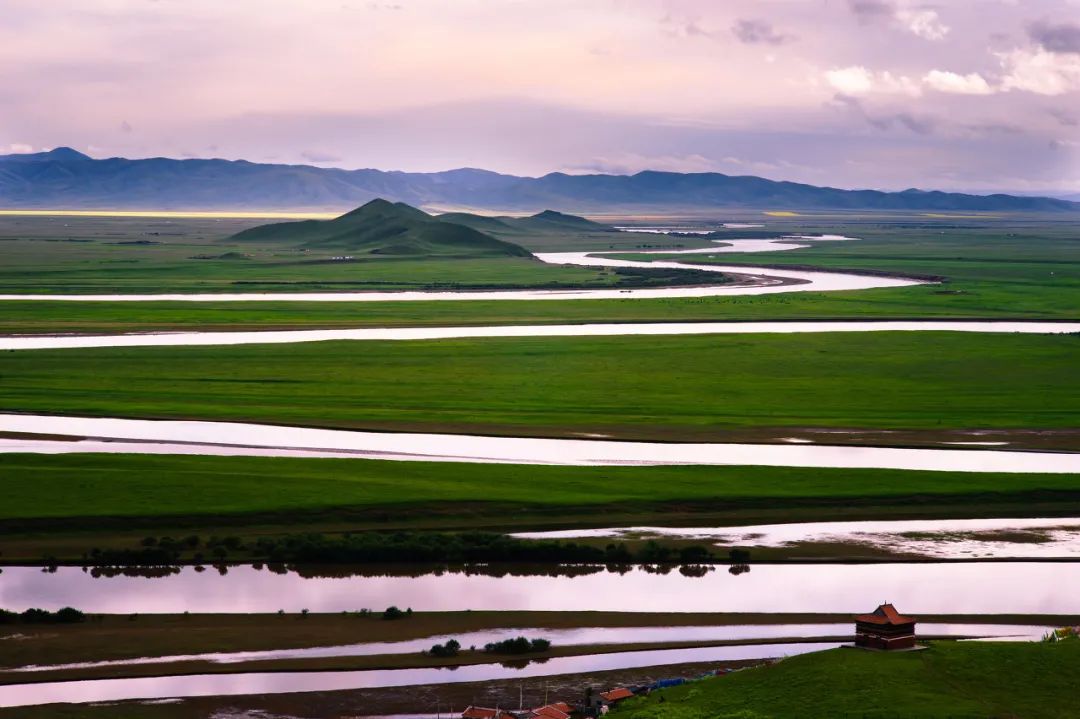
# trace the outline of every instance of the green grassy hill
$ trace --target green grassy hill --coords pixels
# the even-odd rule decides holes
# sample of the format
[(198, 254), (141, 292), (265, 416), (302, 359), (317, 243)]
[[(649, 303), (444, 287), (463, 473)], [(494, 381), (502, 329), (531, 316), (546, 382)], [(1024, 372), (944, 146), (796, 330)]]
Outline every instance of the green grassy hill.
[(582, 217), (550, 210), (545, 210), (539, 213), (525, 217), (511, 217), (507, 216), (491, 217), (461, 212), (447, 213), (436, 216), (439, 221), (469, 227), (478, 231), (497, 235), (524, 235), (578, 233), (583, 232), (619, 232), (614, 227), (592, 221)]
[(1028, 719), (1080, 716), (1075, 683), (1080, 671), (1080, 640), (1055, 643), (936, 643), (923, 652), (888, 654), (841, 649), (798, 656), (775, 664), (656, 692), (648, 698), (633, 698), (611, 715), (620, 719), (807, 719), (940, 717), (960, 718), (1021, 717)]
[(376, 199), (335, 219), (326, 221), (312, 220), (269, 224), (245, 230), (228, 239), (234, 242), (284, 242), (303, 248), (395, 256), (514, 257), (528, 257), (531, 253), (521, 247), (492, 237), (470, 227), (442, 221), (406, 204)]

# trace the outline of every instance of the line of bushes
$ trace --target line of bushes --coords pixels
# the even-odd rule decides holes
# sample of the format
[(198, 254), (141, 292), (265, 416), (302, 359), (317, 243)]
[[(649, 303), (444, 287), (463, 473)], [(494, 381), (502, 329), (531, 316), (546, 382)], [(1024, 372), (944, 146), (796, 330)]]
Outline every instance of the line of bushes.
[(260, 538), (249, 549), (252, 555), (273, 562), (350, 563), (378, 562), (382, 563), (405, 562), (549, 562), (627, 564), (632, 563), (677, 563), (694, 564), (714, 561), (714, 556), (708, 547), (697, 545), (675, 549), (650, 541), (634, 552), (624, 544), (610, 544), (604, 548), (567, 541), (522, 540), (500, 534), (477, 532), (447, 534), (439, 533), (394, 532), (350, 534), (329, 537), (318, 534), (291, 535), (279, 538)]
[[(520, 636), (484, 645), (483, 652), (491, 654), (516, 655), (545, 652), (551, 648), (551, 642), (543, 638), (530, 639)], [(461, 645), (456, 639), (451, 639), (443, 644), (435, 644), (426, 653), (431, 656), (441, 658), (455, 657), (460, 653)]]
[(79, 610), (69, 607), (65, 607), (55, 612), (32, 607), (20, 613), (0, 609), (0, 624), (13, 624), (17, 623), (32, 624), (70, 624), (86, 622), (86, 615)]
[[(205, 541), (194, 535), (180, 539), (146, 537), (136, 549), (92, 549), (82, 557), (88, 566), (152, 566), (178, 564), (186, 559), (192, 562), (256, 561), (269, 563), (352, 564), (375, 563), (587, 563), (613, 565), (649, 564), (654, 565), (701, 565), (723, 561), (706, 545), (669, 546), (651, 540), (633, 549), (625, 543), (613, 543), (603, 547), (562, 540), (525, 540), (490, 532), (441, 533), (400, 531), (350, 533), (329, 536), (316, 533), (293, 534), (276, 537), (261, 537), (247, 544), (239, 537), (212, 537)], [(730, 561), (742, 564), (748, 560), (747, 550), (731, 550)]]
[(523, 636), (518, 637), (497, 642), (485, 644), (484, 652), (490, 653), (519, 655), (522, 654), (544, 652), (551, 648), (551, 643), (548, 639), (541, 638), (529, 639)]

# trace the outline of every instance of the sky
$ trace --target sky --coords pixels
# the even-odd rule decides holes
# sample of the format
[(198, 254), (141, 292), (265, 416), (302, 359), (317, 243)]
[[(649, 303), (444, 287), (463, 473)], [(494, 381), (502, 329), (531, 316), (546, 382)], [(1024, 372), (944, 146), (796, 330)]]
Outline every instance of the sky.
[(638, 172), (645, 169), (754, 175), (837, 187), (920, 188), (1069, 195), (1080, 193), (1080, 0), (589, 0), (4, 0), (0, 5), (0, 154), (70, 146), (93, 156), (210, 158), (415, 171), (476, 167), (517, 174)]

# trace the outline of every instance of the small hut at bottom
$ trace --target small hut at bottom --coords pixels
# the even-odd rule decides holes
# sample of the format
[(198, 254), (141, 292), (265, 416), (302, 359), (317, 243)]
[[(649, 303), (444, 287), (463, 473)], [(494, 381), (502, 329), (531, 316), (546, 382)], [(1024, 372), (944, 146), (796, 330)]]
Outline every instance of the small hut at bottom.
[(915, 632), (916, 618), (901, 615), (892, 604), (884, 603), (870, 614), (855, 615), (856, 629), (855, 646), (869, 649), (886, 650), (911, 649), (915, 647)]

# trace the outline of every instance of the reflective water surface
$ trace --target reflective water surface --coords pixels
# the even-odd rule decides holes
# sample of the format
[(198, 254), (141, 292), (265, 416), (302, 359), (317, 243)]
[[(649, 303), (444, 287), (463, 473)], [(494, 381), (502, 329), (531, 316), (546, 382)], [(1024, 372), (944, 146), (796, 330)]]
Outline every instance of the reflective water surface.
[(805, 542), (846, 543), (864, 544), (896, 552), (938, 558), (1051, 558), (1066, 557), (1080, 559), (1080, 518), (996, 518), (980, 519), (825, 522), (721, 527), (639, 527), (584, 529), (513, 533), (515, 537), (533, 539), (566, 539), (590, 537), (631, 538), (670, 537), (711, 540), (719, 546), (776, 547)]
[(98, 577), (77, 567), (59, 567), (53, 574), (34, 567), (9, 567), (0, 574), (0, 606), (11, 609), (76, 607), (89, 613), (219, 613), (297, 611), (334, 612), (385, 608), (392, 605), (423, 611), (493, 610), (654, 612), (861, 613), (887, 600), (912, 614), (1080, 614), (1080, 562), (1010, 562), (752, 565), (750, 572), (735, 576), (719, 566), (701, 576), (689, 576), (674, 568), (635, 567), (615, 572), (599, 567), (567, 568), (567, 574), (512, 575), (499, 568), (435, 572), (418, 570), (415, 576), (380, 574), (379, 567), (308, 569), (303, 574), (242, 566), (229, 567), (224, 577), (213, 571), (198, 572), (193, 567), (173, 568), (154, 578), (121, 575)]
[(78, 703), (132, 699), (346, 690), (362, 688), (441, 684), (588, 672), (681, 663), (768, 658), (833, 648), (837, 643), (805, 643), (662, 650), (552, 658), (542, 663), (533, 663), (520, 668), (489, 664), (440, 669), (436, 668), (331, 672), (286, 672), (177, 676), (154, 678), (94, 680), (0, 686), (0, 708), (63, 702)]
[(491, 462), (517, 464), (549, 464), (573, 466), (660, 465), (679, 464), (875, 468), (969, 472), (1017, 472), (1080, 473), (1080, 453), (1023, 452), (982, 449), (929, 449), (795, 444), (784, 445), (721, 443), (660, 443), (600, 440), (502, 437), (451, 434), (366, 432), (226, 422), (118, 419), (17, 414), (0, 414), (0, 432), (126, 441), (113, 449), (99, 441), (84, 443), (49, 439), (0, 439), (0, 452), (64, 453), (98, 451), (140, 452), (139, 443), (158, 443), (157, 448), (147, 444), (149, 453), (161, 453), (167, 444), (181, 453), (240, 455), (244, 446), (256, 448), (252, 456), (267, 456), (267, 448), (280, 448), (282, 456), (297, 456), (296, 451), (315, 453), (306, 456), (335, 456), (410, 461)]
[(286, 344), (327, 341), (411, 341), (474, 338), (663, 336), (718, 334), (777, 334), (904, 331), (937, 331), (991, 333), (1062, 334), (1080, 332), (1080, 323), (1057, 322), (970, 321), (777, 321), (773, 322), (735, 322), (641, 323), (542, 325), (379, 328), (321, 330), (184, 332), (106, 335), (0, 336), (0, 350), (27, 350), (114, 347), (213, 346), (257, 344)]
[[(0, 667), (6, 671), (38, 672), (66, 669), (198, 661), (226, 664), (253, 661), (365, 656), (418, 653), (453, 639), (466, 648), (479, 647), (515, 636), (543, 637), (559, 647), (610, 644), (729, 641), (772, 639), (849, 637), (852, 633), (852, 624), (842, 623), (656, 627), (590, 627), (566, 629), (552, 629), (543, 627), (498, 629), (439, 635), (395, 642), (367, 642), (342, 645), (270, 650), (141, 657), (129, 659), (37, 666), (33, 665)], [(1046, 625), (975, 624), (920, 623), (920, 635), (930, 637), (1003, 637), (1030, 639), (1042, 637), (1050, 627)]]
[[(661, 298), (757, 295), (791, 291), (864, 289), (926, 284), (921, 280), (819, 271), (776, 270), (749, 266), (686, 265), (674, 262), (649, 262), (615, 259), (603, 255), (634, 253), (633, 249), (619, 252), (588, 252), (536, 253), (536, 257), (546, 263), (585, 266), (684, 268), (745, 276), (749, 281), (727, 285), (639, 289), (525, 290), (464, 292), (458, 291), (346, 292), (336, 293), (247, 293), (68, 295), (0, 295), (0, 300), (108, 301), (337, 301), (360, 302), (492, 300), (549, 300)], [(723, 246), (705, 248), (694, 253), (746, 252), (794, 249), (808, 246), (803, 244), (777, 243), (771, 240), (731, 240)], [(788, 280), (799, 284), (772, 283), (768, 278)], [(811, 239), (831, 239), (826, 236)]]

